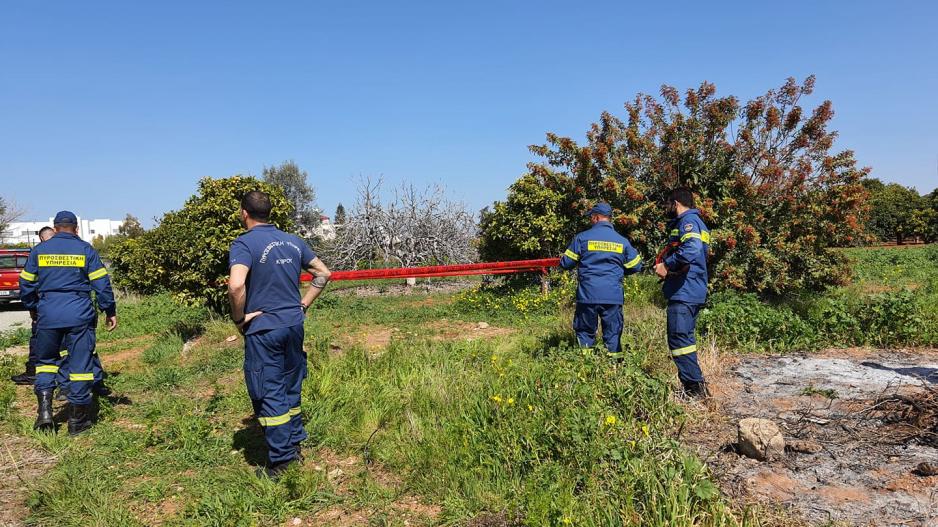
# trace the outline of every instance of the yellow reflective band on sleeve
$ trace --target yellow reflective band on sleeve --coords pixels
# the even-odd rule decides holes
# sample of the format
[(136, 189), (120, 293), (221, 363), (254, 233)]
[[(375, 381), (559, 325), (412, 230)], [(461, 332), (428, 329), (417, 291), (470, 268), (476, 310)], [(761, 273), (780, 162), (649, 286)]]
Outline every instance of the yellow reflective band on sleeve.
[(38, 263), (39, 267), (85, 267), (86, 259), (85, 255), (65, 254), (42, 254), (38, 256)]
[(709, 244), (711, 239), (709, 231), (702, 231), (701, 236), (702, 242), (705, 243)]
[(574, 252), (568, 249), (567, 249), (564, 254), (569, 258), (575, 261), (579, 261), (579, 256)]
[(614, 242), (600, 241), (587, 241), (587, 250), (590, 251), (604, 252), (623, 253), (623, 244)]
[(90, 382), (94, 380), (93, 373), (69, 373), (69, 380), (73, 382), (77, 382), (86, 381)]
[(60, 354), (60, 358), (63, 358), (68, 356), (69, 354), (67, 350), (61, 350), (59, 356)]
[(36, 373), (48, 373), (55, 374), (59, 372), (59, 367), (55, 365), (38, 365), (36, 368)]
[(291, 408), (287, 415), (294, 416), (298, 415), (302, 412), (301, 411), (300, 407), (293, 407), (295, 408)]
[(671, 355), (674, 357), (681, 356), (696, 352), (697, 348), (696, 344), (685, 347), (671, 350)]
[(98, 279), (107, 275), (108, 273), (106, 269), (106, 268), (101, 267), (103, 268), (97, 270), (93, 272), (88, 275), (89, 280), (94, 280)]
[(277, 416), (271, 417), (267, 417), (259, 416), (258, 420), (263, 427), (276, 426), (285, 424), (289, 422), (291, 417), (290, 412)]
[(624, 267), (626, 268), (630, 268), (634, 267), (640, 263), (641, 261), (641, 256), (639, 255), (632, 260), (626, 263), (625, 263)]
[(32, 282), (37, 280), (37, 275), (23, 270), (20, 274), (19, 276), (24, 280)]
[(678, 236), (679, 234), (679, 230), (677, 229), (672, 229), (670, 232), (670, 236)]
[(703, 240), (701, 235), (702, 234), (690, 232), (692, 233), (687, 233), (683, 235), (680, 239), (682, 243), (688, 239), (694, 238)]

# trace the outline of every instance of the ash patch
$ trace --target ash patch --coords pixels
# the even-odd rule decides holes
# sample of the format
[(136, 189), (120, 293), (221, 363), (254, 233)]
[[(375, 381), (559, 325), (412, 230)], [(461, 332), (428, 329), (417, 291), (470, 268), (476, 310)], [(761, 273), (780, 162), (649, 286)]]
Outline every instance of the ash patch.
[[(726, 494), (741, 501), (781, 505), (812, 523), (843, 522), (854, 525), (938, 525), (938, 476), (917, 476), (916, 467), (921, 463), (938, 463), (938, 354), (933, 350), (911, 352), (857, 350), (796, 357), (749, 356), (741, 359), (716, 380), (715, 407), (687, 437), (710, 466)], [(791, 446), (810, 444), (816, 448), (789, 448), (783, 458), (772, 462), (759, 462), (736, 454), (736, 423), (746, 417), (763, 417), (776, 423)]]

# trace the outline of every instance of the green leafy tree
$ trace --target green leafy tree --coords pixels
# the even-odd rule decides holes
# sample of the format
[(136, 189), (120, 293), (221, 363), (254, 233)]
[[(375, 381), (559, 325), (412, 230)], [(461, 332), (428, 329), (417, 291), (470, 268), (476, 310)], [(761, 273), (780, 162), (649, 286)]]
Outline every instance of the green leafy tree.
[(143, 234), (145, 230), (142, 226), (139, 219), (129, 213), (128, 213), (125, 218), (124, 222), (119, 226), (118, 231), (119, 235), (129, 238), (136, 238)]
[(922, 224), (927, 214), (925, 201), (914, 188), (906, 187), (896, 183), (884, 184), (878, 180), (872, 180), (864, 184), (871, 193), (870, 202), (870, 211), (868, 219), (868, 228), (871, 233), (882, 241), (894, 240), (898, 245), (904, 243), (908, 238), (922, 234), (926, 226)]
[(313, 228), (320, 224), (320, 213), (315, 204), (315, 191), (308, 183), (308, 173), (301, 170), (293, 160), (283, 162), (280, 166), (265, 167), (262, 174), (264, 182), (280, 187), (286, 198), (293, 206), (293, 222), (304, 236), (310, 236)]
[(569, 195), (560, 190), (546, 186), (534, 174), (526, 174), (511, 186), (506, 201), (495, 203), (491, 210), (485, 208), (481, 213), (480, 230), (483, 234), (480, 240), (479, 251), (482, 258), (487, 261), (543, 258), (558, 255), (569, 241), (569, 234), (577, 224), (572, 213), (572, 201)]
[(234, 176), (222, 179), (203, 178), (199, 183), (197, 193), (188, 199), (180, 210), (166, 213), (157, 226), (136, 238), (129, 238), (111, 249), (110, 255), (118, 286), (142, 293), (170, 292), (179, 300), (190, 305), (203, 304), (219, 310), (225, 306), (228, 269), (228, 250), (231, 243), (243, 230), (239, 214), (241, 197), (249, 191), (260, 190), (269, 194), (273, 205), (270, 222), (284, 230), (293, 230), (293, 208), (280, 187), (260, 181), (252, 177)]
[[(862, 234), (867, 195), (860, 182), (869, 170), (858, 168), (851, 151), (830, 152), (837, 133), (826, 129), (834, 114), (829, 100), (810, 111), (802, 107), (801, 98), (814, 92), (813, 76), (799, 84), (793, 79), (742, 106), (734, 96), (717, 97), (715, 86), (706, 82), (682, 95), (674, 87), (663, 86), (659, 97), (640, 94), (626, 104), (624, 120), (605, 112), (587, 133), (585, 145), (549, 132), (546, 144), (530, 147), (544, 162), (531, 163), (523, 185), (510, 191), (505, 204), (496, 203), (483, 222), (481, 247), (497, 247), (497, 251), (482, 251), (488, 257), (515, 257), (547, 252), (557, 255), (576, 230), (588, 226), (581, 214), (599, 199), (613, 205), (617, 230), (630, 238), (644, 255), (651, 256), (666, 239), (663, 205), (669, 189), (686, 184), (697, 194), (700, 213), (711, 228), (712, 267), (717, 286), (775, 295), (798, 289), (820, 290), (831, 285), (845, 283), (850, 275), (847, 258), (831, 248), (854, 244)], [(519, 191), (550, 197), (555, 205), (542, 211), (559, 217), (511, 216), (521, 212), (508, 204), (523, 201)]]

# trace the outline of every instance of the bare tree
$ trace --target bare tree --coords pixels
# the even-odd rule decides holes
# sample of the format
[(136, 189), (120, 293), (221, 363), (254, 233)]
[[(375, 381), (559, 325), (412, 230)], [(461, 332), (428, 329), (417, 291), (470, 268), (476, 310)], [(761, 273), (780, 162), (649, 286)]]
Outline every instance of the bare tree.
[(25, 213), (25, 209), (19, 206), (14, 202), (0, 196), (0, 238), (1, 240), (9, 227), (11, 223), (15, 222), (21, 218)]
[(471, 262), (477, 259), (475, 244), (478, 226), (474, 216), (463, 203), (450, 201), (446, 196), (445, 189), (437, 185), (419, 189), (411, 184), (404, 184), (394, 190), (391, 199), (385, 200), (382, 196), (383, 181), (379, 179), (362, 178), (357, 189), (357, 201), (343, 225), (337, 227), (337, 236), (333, 244), (323, 251), (324, 257), (336, 268), (352, 269), (375, 264), (404, 267)]

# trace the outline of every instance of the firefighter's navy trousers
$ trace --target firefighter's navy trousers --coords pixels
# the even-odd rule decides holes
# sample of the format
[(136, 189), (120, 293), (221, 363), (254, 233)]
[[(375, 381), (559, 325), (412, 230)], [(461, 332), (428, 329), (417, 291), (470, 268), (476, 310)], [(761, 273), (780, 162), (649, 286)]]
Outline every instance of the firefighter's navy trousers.
[(244, 371), (247, 389), (252, 402), (255, 414), (264, 429), (270, 464), (277, 464), (297, 457), (297, 447), (307, 436), (300, 413), (301, 385), (307, 374), (307, 357), (303, 349), (304, 329), (301, 323), (290, 327), (277, 328), (246, 335)]

